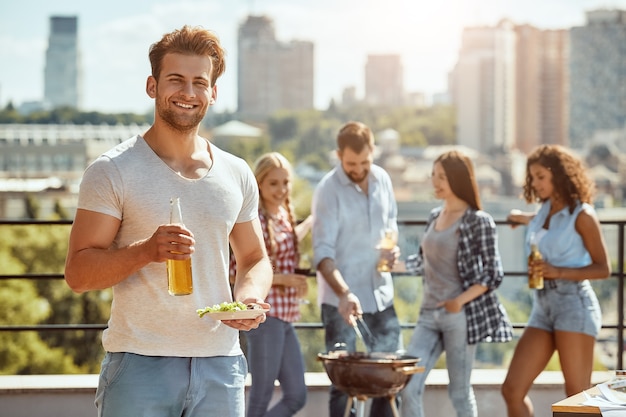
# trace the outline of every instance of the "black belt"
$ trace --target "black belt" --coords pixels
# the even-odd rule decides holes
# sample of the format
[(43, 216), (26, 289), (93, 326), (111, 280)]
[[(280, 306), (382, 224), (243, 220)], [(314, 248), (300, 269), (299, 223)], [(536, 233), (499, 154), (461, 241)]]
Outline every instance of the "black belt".
[(551, 290), (556, 289), (558, 286), (557, 282), (554, 280), (548, 280), (544, 279), (544, 288), (543, 288), (538, 291)]

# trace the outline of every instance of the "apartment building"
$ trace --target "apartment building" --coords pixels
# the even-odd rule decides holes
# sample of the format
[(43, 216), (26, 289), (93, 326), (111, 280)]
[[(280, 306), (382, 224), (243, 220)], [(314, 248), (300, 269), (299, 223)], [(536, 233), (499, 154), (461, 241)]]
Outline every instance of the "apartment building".
[(572, 148), (586, 148), (593, 137), (598, 132), (624, 129), (626, 125), (626, 56), (626, 10), (607, 10), (601, 9), (586, 12), (586, 26), (575, 27), (570, 30), (571, 41), (570, 72), (570, 95), (569, 134)]
[(55, 204), (59, 203), (71, 211), (75, 210), (78, 186), (87, 165), (102, 153), (134, 135), (146, 131), (150, 125), (84, 125), (26, 124), (0, 124), (0, 218), (21, 218), (25, 216), (28, 196), (36, 194), (44, 218), (53, 212)]
[(540, 144), (556, 144), (568, 146), (569, 142), (568, 130), (569, 116), (569, 32), (565, 30), (544, 30), (528, 25), (520, 25), (515, 27), (516, 37), (516, 130), (515, 147), (526, 154)]
[(405, 103), (404, 80), (402, 60), (400, 55), (392, 54), (372, 54), (367, 56), (367, 61), (365, 67), (365, 102), (372, 105), (379, 106), (399, 106)]
[(515, 78), (516, 74), (515, 57), (515, 31), (512, 22), (504, 20), (494, 27), (470, 27), (463, 30), (462, 43), (458, 59), (452, 74), (452, 99), (457, 111), (457, 138), (458, 144), (486, 153), (496, 148), (511, 148), (515, 140)]
[(569, 34), (567, 30), (544, 30), (528, 25), (516, 25), (506, 19), (493, 27), (471, 27), (464, 30), (459, 57), (451, 77), (451, 96), (457, 111), (457, 123), (458, 143), (486, 153), (516, 149), (526, 154), (539, 144), (569, 144)]
[(314, 43), (307, 41), (295, 40), (283, 42), (276, 39), (274, 25), (272, 19), (266, 16), (257, 16), (249, 15), (239, 28), (238, 35), (238, 71), (237, 80), (238, 90), (237, 111), (242, 118), (250, 120), (263, 120), (276, 111), (284, 109), (293, 110), (305, 110), (314, 108)]

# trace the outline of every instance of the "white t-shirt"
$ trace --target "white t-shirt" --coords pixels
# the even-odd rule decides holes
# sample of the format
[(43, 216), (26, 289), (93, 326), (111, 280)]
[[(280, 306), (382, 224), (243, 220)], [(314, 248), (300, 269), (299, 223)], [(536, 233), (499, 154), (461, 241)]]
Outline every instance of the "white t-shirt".
[(170, 197), (180, 197), (183, 221), (195, 238), (195, 252), (192, 257), (193, 294), (185, 296), (170, 296), (167, 289), (166, 263), (151, 263), (113, 287), (113, 299), (108, 327), (103, 334), (103, 347), (109, 352), (129, 352), (151, 356), (205, 357), (216, 356), (229, 356), (241, 354), (238, 338), (238, 331), (206, 316), (199, 318), (195, 310), (233, 299), (228, 281), (229, 253), (229, 236), (235, 223), (251, 221), (258, 216), (258, 189), (254, 175), (245, 161), (210, 144), (214, 164), (205, 177), (198, 179), (186, 179), (175, 173), (158, 157), (141, 136), (134, 136), (102, 155), (86, 169), (80, 188), (78, 208), (106, 214), (122, 220), (113, 246), (123, 247), (152, 235), (159, 225), (169, 223)]

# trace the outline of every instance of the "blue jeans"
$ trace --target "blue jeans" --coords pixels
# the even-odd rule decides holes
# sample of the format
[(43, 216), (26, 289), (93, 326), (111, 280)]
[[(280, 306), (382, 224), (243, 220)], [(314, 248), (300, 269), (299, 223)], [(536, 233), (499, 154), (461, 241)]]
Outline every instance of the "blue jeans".
[[(292, 324), (268, 315), (266, 322), (257, 328), (246, 333), (247, 344), (247, 357), (252, 380), (248, 402), (247, 417), (288, 417), (292, 416), (305, 405), (307, 390), (304, 379), (304, 364), (298, 339)], [(269, 411), (268, 407), (274, 390), (275, 379), (280, 382), (282, 397)]]
[[(393, 306), (381, 312), (363, 314), (363, 319), (375, 337), (373, 344), (370, 340), (370, 351), (383, 352), (395, 352), (401, 348), (400, 324)], [(346, 323), (336, 307), (326, 304), (322, 304), (321, 309), (322, 319), (325, 329), (325, 339), (327, 351), (336, 350), (335, 343), (345, 343), (348, 351), (356, 351), (356, 334), (354, 329)], [(348, 396), (331, 385), (330, 390), (329, 417), (343, 417), (347, 404)], [(370, 417), (393, 417), (391, 407), (387, 398), (374, 398), (372, 400)], [(354, 406), (350, 415), (355, 416)]]
[(121, 352), (117, 353), (107, 352), (102, 362), (101, 371), (95, 401), (99, 417), (119, 417), (123, 416), (144, 417), (203, 417), (210, 416), (243, 417), (245, 404), (244, 389), (247, 366), (243, 355), (199, 358), (169, 357), (153, 357)]
[(402, 417), (424, 417), (423, 398), (426, 377), (444, 350), (446, 354), (446, 363), (450, 382), (448, 386), (448, 393), (458, 417), (477, 417), (477, 409), (474, 393), (470, 380), (475, 355), (476, 345), (467, 345), (467, 325), (465, 312), (449, 313), (443, 308), (436, 309), (422, 309), (406, 354), (421, 358), (420, 365), (425, 367), (425, 372), (414, 374), (402, 393)]

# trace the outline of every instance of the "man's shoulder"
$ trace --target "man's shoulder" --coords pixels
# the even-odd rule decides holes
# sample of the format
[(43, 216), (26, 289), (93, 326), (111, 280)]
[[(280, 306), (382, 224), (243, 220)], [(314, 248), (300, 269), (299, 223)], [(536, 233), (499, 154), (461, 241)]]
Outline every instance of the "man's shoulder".
[(136, 135), (103, 152), (88, 165), (86, 172), (92, 171), (97, 168), (106, 170), (113, 165), (119, 168), (126, 166), (135, 167), (140, 166), (141, 164), (137, 156), (137, 144), (139, 136)]
[(136, 134), (135, 136), (128, 138), (112, 148), (109, 149), (100, 156), (110, 159), (117, 159), (121, 158), (125, 155), (132, 152), (137, 150), (137, 147), (140, 136)]
[(388, 172), (382, 167), (378, 165), (372, 164), (370, 168), (370, 171), (373, 176), (377, 179), (389, 179), (390, 181), (390, 176)]
[(393, 186), (393, 182), (388, 172), (383, 168), (377, 165), (371, 165), (370, 171), (371, 181), (378, 183), (380, 188), (386, 192), (389, 195), (394, 193)]
[(333, 169), (332, 169), (324, 175), (318, 183), (317, 186), (318, 190), (320, 188), (328, 187), (330, 183), (331, 184), (338, 183), (339, 179), (337, 169), (335, 166)]

